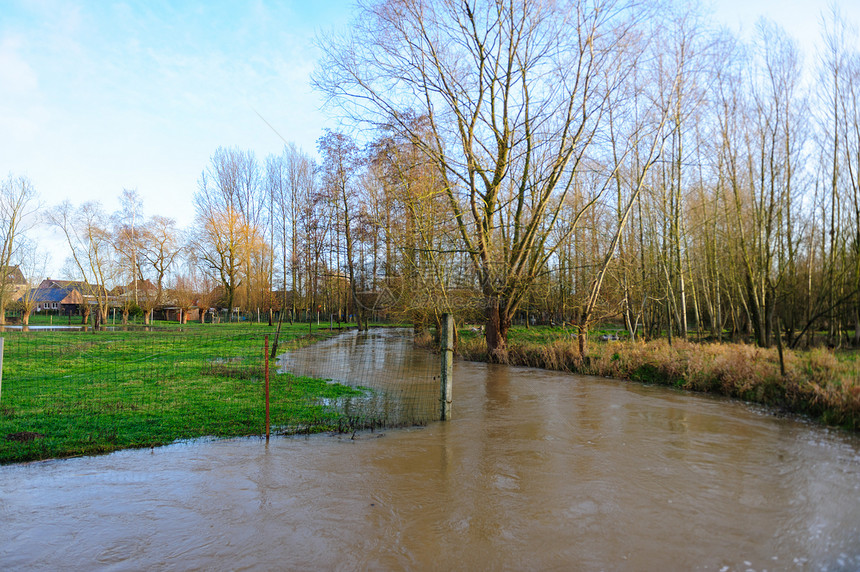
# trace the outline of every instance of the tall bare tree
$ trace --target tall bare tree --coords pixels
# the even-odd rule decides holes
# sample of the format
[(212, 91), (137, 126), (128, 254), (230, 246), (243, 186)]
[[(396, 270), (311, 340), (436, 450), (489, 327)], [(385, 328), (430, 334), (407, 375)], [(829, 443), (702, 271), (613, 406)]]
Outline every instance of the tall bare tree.
[(10, 173), (7, 178), (0, 183), (0, 325), (5, 323), (6, 308), (14, 293), (13, 288), (13, 265), (20, 256), (20, 247), (22, 235), (35, 224), (36, 220), (34, 215), (37, 209), (37, 194), (29, 179), (21, 176), (15, 176)]
[(48, 211), (47, 216), (49, 223), (61, 232), (70, 250), (70, 268), (84, 284), (84, 320), (88, 317), (89, 300), (94, 300), (97, 311), (96, 321), (99, 325), (107, 322), (109, 306), (108, 288), (118, 276), (117, 265), (114, 256), (115, 250), (108, 217), (99, 202), (86, 202), (75, 209), (68, 200)]
[(140, 195), (136, 189), (123, 189), (120, 198), (121, 209), (114, 216), (114, 242), (117, 253), (117, 257), (128, 284), (131, 288), (131, 299), (136, 305), (138, 302), (138, 282), (140, 278), (140, 268), (139, 259), (141, 247), (143, 219), (142, 208), (142, 202)]
[[(269, 208), (272, 215), (272, 246), (279, 254), (278, 269), (281, 273), (279, 285), (282, 292), (281, 307), (282, 311), (290, 310), (290, 316), (294, 315), (304, 291), (304, 282), (308, 272), (305, 262), (307, 258), (303, 244), (303, 227), (309, 222), (303, 215), (303, 209), (312, 202), (315, 190), (314, 163), (312, 158), (292, 144), (286, 146), (281, 154), (267, 157), (264, 184), (270, 203)], [(287, 305), (288, 286), (292, 291)]]
[(194, 199), (198, 217), (194, 245), (199, 257), (223, 286), (226, 304), (232, 312), (237, 306), (239, 286), (245, 285), (245, 304), (252, 298), (251, 270), (252, 259), (250, 248), (260, 243), (254, 239), (262, 232), (262, 201), (260, 195), (259, 175), (256, 161), (252, 153), (234, 149), (219, 148), (212, 157), (210, 166), (202, 173)]
[[(369, 165), (365, 177), (369, 217), (378, 232), (373, 233), (371, 248), (375, 257), (373, 264), (374, 288), (378, 293), (377, 308), (385, 305), (412, 320), (415, 332), (421, 332), (432, 322), (440, 324), (442, 312), (451, 312), (457, 309), (449, 294), (455, 288), (472, 287), (473, 283), (464, 283), (456, 268), (456, 227), (448, 215), (447, 199), (436, 169), (416, 143), (404, 137), (399, 130), (384, 127), (370, 149)], [(429, 136), (426, 117), (416, 116), (409, 120), (414, 126), (411, 131)], [(464, 299), (458, 301), (461, 316)]]
[(48, 254), (39, 250), (37, 243), (31, 239), (24, 239), (21, 244), (19, 260), (19, 265), (24, 277), (24, 287), (19, 298), (19, 305), (22, 315), (22, 325), (28, 325), (31, 314), (37, 307), (40, 301), (36, 296), (38, 286), (46, 276), (46, 270), (48, 262)]
[[(176, 264), (183, 250), (179, 231), (174, 220), (156, 214), (144, 225), (140, 232), (140, 256), (146, 263), (147, 273), (154, 278), (155, 292), (150, 294), (154, 297), (153, 309), (164, 302), (164, 293), (169, 272)], [(152, 310), (150, 310), (145, 317), (146, 324), (150, 322)]]
[[(322, 158), (321, 168), (323, 189), (333, 208), (337, 221), (336, 236), (343, 239), (343, 256), (349, 282), (350, 302), (348, 307), (355, 315), (359, 330), (366, 327), (363, 308), (357, 297), (358, 288), (356, 231), (359, 224), (359, 178), (363, 160), (362, 154), (353, 140), (343, 133), (327, 130), (325, 135), (319, 139), (318, 145)], [(339, 243), (335, 248), (340, 252)], [(339, 265), (334, 267), (340, 272)]]
[[(632, 30), (631, 16), (638, 15), (626, 3), (611, 1), (581, 1), (509, 3), (482, 1), (385, 0), (363, 3), (353, 32), (346, 37), (323, 40), (324, 57), (314, 77), (315, 84), (356, 120), (395, 121), (398, 128), (421, 142), (408, 121), (398, 121), (410, 107), (428, 116), (432, 137), (421, 147), (437, 167), (448, 197), (451, 215), (458, 225), (461, 247), (467, 252), (485, 300), (487, 346), (491, 352), (504, 349), (513, 315), (540, 271), (558, 247), (546, 229), (560, 225), (566, 229), (562, 236), (572, 233), (582, 212), (567, 220), (561, 218), (562, 206), (580, 179), (605, 113), (622, 79), (615, 64)], [(606, 185), (579, 186), (590, 195), (582, 208), (589, 209)]]

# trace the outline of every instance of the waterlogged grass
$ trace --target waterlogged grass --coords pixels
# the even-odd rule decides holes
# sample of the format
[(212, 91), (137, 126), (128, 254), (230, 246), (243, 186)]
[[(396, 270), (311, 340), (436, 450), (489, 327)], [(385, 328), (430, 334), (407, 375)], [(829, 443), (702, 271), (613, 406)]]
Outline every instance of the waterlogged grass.
[[(544, 345), (560, 341), (566, 341), (575, 340), (579, 330), (574, 326), (548, 326), (542, 325), (528, 327), (517, 325), (509, 328), (509, 342), (515, 344), (533, 344)], [(589, 340), (599, 341), (601, 336), (606, 335), (627, 336), (627, 332), (614, 325), (607, 324), (597, 326), (589, 330)], [(483, 339), (483, 333), (479, 330), (479, 326), (470, 326), (460, 330), (459, 334), (462, 339), (467, 341)]]
[[(3, 332), (5, 345), (0, 412), (0, 463), (103, 453), (123, 448), (155, 446), (203, 436), (222, 437), (264, 434), (265, 430), (264, 370), (264, 334), (274, 341), (274, 330), (263, 324), (182, 326), (154, 331), (42, 332)], [(270, 367), (270, 411), (272, 432), (322, 431), (340, 425), (341, 414), (329, 405), (341, 397), (361, 394), (360, 390), (320, 380), (277, 373), (277, 364), (273, 361)], [(307, 324), (283, 327), (278, 353), (332, 334), (315, 328), (309, 337)]]
[[(564, 337), (560, 328), (511, 328), (508, 349), (491, 357), (497, 362), (630, 380), (728, 396), (773, 407), (777, 410), (808, 415), (825, 423), (860, 431), (860, 363), (855, 352), (836, 352), (822, 348), (805, 351), (784, 351), (785, 374), (781, 372), (777, 348), (764, 349), (748, 344), (726, 343), (695, 343), (677, 340), (671, 345), (664, 339), (647, 342), (616, 341), (599, 342), (599, 332), (590, 338), (586, 357), (579, 354), (577, 341), (568, 334)], [(468, 359), (489, 361), (483, 337), (467, 330), (462, 330), (458, 352)]]

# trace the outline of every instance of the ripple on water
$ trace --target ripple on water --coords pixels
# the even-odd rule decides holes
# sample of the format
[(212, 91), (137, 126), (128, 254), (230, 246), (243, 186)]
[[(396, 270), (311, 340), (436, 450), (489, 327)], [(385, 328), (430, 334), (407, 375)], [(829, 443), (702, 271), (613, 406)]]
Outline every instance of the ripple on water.
[[(384, 437), (352, 440), (323, 435), (294, 438), (215, 440), (52, 463), (0, 467), (0, 569), (115, 568), (151, 569), (194, 568), (350, 569), (358, 567), (396, 569), (479, 569), (496, 568), (640, 570), (644, 569), (769, 570), (790, 568), (860, 570), (860, 438), (785, 418), (763, 415), (742, 404), (632, 384), (534, 370), (456, 362), (454, 420), (415, 430), (386, 432)], [(337, 351), (337, 341), (327, 344), (326, 352)], [(372, 354), (383, 361), (391, 351)]]

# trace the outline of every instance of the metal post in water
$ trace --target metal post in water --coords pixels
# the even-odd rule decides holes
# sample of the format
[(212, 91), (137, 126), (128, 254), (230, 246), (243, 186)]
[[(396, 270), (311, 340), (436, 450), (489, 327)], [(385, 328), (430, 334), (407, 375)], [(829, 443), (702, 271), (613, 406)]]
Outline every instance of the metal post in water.
[(447, 313), (442, 315), (442, 326), (440, 334), (441, 352), (441, 380), (440, 387), (441, 415), (440, 417), (443, 422), (451, 419), (453, 368), (454, 334), (453, 328), (454, 324), (453, 316)]
[(266, 439), (268, 443), (270, 436), (270, 387), (269, 364), (269, 336), (266, 334), (264, 343), (265, 367), (265, 419)]

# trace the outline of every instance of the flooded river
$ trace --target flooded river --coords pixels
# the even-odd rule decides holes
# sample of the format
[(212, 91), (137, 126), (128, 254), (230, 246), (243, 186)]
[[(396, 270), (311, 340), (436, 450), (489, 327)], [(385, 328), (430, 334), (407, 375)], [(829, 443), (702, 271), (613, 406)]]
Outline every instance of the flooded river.
[(141, 451), (125, 451), (105, 456), (0, 467), (0, 569), (274, 570), (860, 570), (860, 438), (794, 420), (779, 418), (738, 403), (616, 381), (456, 361), (453, 420), (420, 428), (350, 435), (234, 440), (188, 443)]

